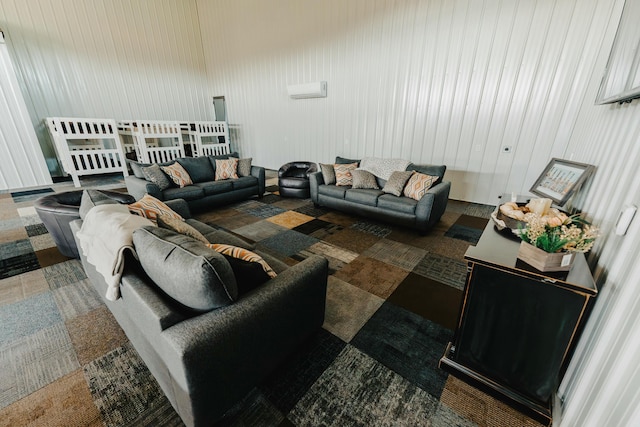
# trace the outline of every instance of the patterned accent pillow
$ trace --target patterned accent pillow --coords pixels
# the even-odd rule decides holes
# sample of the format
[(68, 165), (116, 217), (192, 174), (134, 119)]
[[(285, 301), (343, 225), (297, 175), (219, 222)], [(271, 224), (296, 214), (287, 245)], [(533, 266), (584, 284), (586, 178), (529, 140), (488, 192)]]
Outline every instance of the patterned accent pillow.
[(386, 193), (392, 194), (396, 196), (401, 196), (407, 182), (411, 177), (415, 171), (394, 171), (389, 178), (386, 183), (382, 191)]
[(166, 215), (183, 221), (184, 219), (177, 213), (170, 208), (164, 203), (156, 198), (146, 193), (141, 199), (132, 204), (128, 204), (129, 211), (135, 214), (149, 219), (155, 224), (157, 224), (157, 215)]
[(216, 165), (215, 176), (215, 180), (237, 179), (238, 177), (237, 171), (238, 163), (238, 158), (230, 158), (225, 160), (217, 159), (215, 161)]
[(193, 184), (191, 178), (186, 170), (177, 162), (176, 162), (168, 166), (159, 166), (169, 177), (173, 182), (181, 188), (189, 185)]
[(404, 196), (412, 198), (419, 201), (426, 193), (438, 179), (440, 177), (423, 174), (416, 172), (409, 178), (407, 183), (404, 188), (403, 192)]
[(276, 273), (261, 256), (253, 252), (240, 247), (223, 244), (207, 244), (208, 247), (222, 254), (228, 261), (234, 273), (239, 293), (240, 294), (246, 293), (272, 278), (277, 277)]
[[(242, 159), (238, 159), (237, 171), (237, 175), (240, 177), (250, 176), (251, 172), (252, 158), (246, 158)], [(230, 157), (230, 159), (235, 159), (232, 157)]]
[(380, 189), (377, 183), (375, 176), (371, 173), (365, 170), (356, 169), (351, 172), (353, 180), (352, 188), (357, 189)]
[(171, 186), (171, 182), (158, 164), (153, 164), (149, 166), (142, 168), (142, 172), (146, 180), (156, 184), (161, 190), (165, 190)]
[(336, 177), (335, 173), (334, 166), (333, 164), (324, 164), (320, 163), (321, 170), (324, 182), (324, 183), (328, 185), (332, 185), (336, 183)]
[(336, 186), (348, 186), (352, 185), (353, 181), (352, 173), (350, 173), (358, 167), (358, 163), (353, 163), (349, 164), (334, 164), (334, 168), (336, 179)]
[(169, 229), (181, 234), (191, 237), (205, 244), (209, 243), (205, 236), (192, 226), (183, 220), (176, 218), (172, 216), (160, 213), (157, 217), (157, 223), (159, 227)]

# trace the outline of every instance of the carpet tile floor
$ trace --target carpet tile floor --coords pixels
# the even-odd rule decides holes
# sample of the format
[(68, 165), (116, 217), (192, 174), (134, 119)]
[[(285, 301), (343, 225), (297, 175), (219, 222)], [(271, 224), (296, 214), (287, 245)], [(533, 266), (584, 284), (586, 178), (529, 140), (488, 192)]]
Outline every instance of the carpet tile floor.
[[(194, 215), (197, 219), (241, 236), (292, 265), (315, 253), (330, 260), (324, 327), (230, 410), (219, 426), (538, 426), (534, 421), (439, 369), (437, 365), (455, 328), (466, 274), (465, 250), (479, 238), (494, 207), (451, 200), (440, 222), (426, 234), (313, 205), (310, 200), (280, 198), (273, 172), (269, 170), (266, 195)], [(45, 188), (0, 194), (0, 426), (119, 426), (130, 425), (179, 426), (184, 425), (131, 344), (88, 281), (79, 261), (62, 256), (33, 208), (33, 201), (47, 193), (73, 190), (68, 181)], [(82, 178), (83, 188), (125, 189), (121, 176)]]

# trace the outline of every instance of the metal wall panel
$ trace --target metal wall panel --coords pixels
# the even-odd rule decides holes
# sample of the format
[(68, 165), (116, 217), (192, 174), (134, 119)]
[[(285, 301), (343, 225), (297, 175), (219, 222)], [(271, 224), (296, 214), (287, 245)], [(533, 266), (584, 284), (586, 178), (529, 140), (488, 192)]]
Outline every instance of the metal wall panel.
[(34, 127), (49, 163), (56, 157), (42, 120), (52, 116), (127, 119), (208, 120), (213, 117), (211, 103), (206, 91), (206, 73), (195, 1), (171, 0), (97, 0), (89, 2), (81, 0), (0, 0), (0, 26), (5, 32), (16, 70)]
[[(454, 198), (494, 204), (501, 192), (526, 192), (552, 155), (565, 156), (571, 130), (578, 113), (573, 100), (585, 98), (593, 61), (584, 60), (597, 54), (613, 5), (605, 0), (474, 1), (470, 0), (441, 1), (339, 0), (301, 2), (288, 0), (264, 3), (247, 0), (197, 1), (210, 87), (214, 95), (226, 95), (230, 121), (241, 129), (240, 149), (272, 169), (294, 158), (330, 162), (336, 155), (402, 157), (418, 162), (446, 164)], [(327, 79), (328, 98), (293, 100), (287, 97), (286, 85)], [(509, 154), (503, 152), (504, 146), (512, 148)]]

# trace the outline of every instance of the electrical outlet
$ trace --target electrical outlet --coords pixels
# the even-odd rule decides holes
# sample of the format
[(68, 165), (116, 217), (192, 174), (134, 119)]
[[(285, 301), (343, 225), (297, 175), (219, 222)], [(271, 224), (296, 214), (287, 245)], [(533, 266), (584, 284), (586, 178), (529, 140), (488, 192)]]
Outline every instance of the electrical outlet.
[(502, 147), (502, 153), (511, 153), (512, 151), (512, 146), (509, 146), (507, 145)]

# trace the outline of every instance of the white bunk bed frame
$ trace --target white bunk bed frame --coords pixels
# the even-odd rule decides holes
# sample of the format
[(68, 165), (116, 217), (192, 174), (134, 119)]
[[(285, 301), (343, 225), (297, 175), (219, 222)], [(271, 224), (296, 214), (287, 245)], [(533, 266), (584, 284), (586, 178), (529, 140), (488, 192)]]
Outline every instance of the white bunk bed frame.
[[(58, 156), (66, 173), (71, 176), (75, 187), (80, 187), (79, 176), (118, 172), (122, 172), (124, 176), (128, 176), (125, 153), (114, 119), (71, 118), (50, 117), (45, 120), (54, 143)], [(104, 143), (112, 140), (114, 148), (107, 148)]]
[[(118, 131), (121, 136), (131, 137), (137, 160), (146, 163), (161, 163), (185, 156), (182, 138), (182, 132), (178, 122), (174, 121), (138, 120), (123, 120), (116, 123)], [(170, 146), (161, 146), (158, 142), (159, 139), (170, 140)]]
[[(189, 136), (189, 141), (192, 151), (194, 157), (212, 155), (230, 154), (230, 145), (228, 127), (226, 121), (196, 121), (198, 122), (182, 123), (183, 132)], [(223, 137), (224, 143), (219, 143), (219, 137)], [(208, 141), (207, 138), (213, 139), (213, 141)]]

